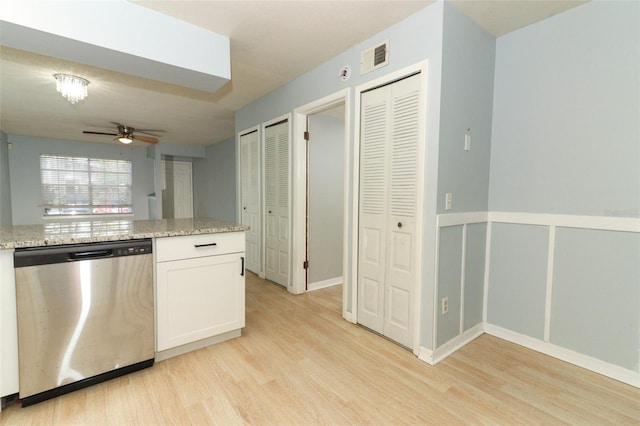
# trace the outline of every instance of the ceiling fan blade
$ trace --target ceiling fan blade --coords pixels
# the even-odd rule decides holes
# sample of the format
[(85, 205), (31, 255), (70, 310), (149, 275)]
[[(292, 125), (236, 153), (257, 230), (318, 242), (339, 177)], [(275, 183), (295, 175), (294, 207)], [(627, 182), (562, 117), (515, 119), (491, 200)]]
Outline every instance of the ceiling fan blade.
[(139, 140), (145, 142), (154, 144), (158, 142), (159, 140), (158, 138), (152, 137), (136, 135), (132, 135), (131, 138), (135, 140)]
[(136, 127), (135, 132), (137, 133), (141, 133), (152, 136), (160, 137), (162, 135), (153, 134), (156, 133), (165, 133), (165, 131), (164, 130), (150, 129), (137, 129)]
[(105, 135), (118, 136), (118, 134), (116, 133), (111, 133), (99, 132), (87, 131), (83, 131), (84, 134), (88, 134)]

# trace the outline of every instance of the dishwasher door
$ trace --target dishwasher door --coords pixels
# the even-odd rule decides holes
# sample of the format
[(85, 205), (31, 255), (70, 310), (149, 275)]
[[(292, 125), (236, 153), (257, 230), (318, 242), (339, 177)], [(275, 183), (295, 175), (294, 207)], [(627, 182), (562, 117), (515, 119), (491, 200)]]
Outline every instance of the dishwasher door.
[(54, 248), (16, 250), (14, 257), (16, 269), (16, 290), (18, 325), (20, 397), (24, 406), (142, 368), (153, 365), (154, 351), (154, 304), (152, 270), (151, 240), (136, 240), (119, 243), (61, 246)]

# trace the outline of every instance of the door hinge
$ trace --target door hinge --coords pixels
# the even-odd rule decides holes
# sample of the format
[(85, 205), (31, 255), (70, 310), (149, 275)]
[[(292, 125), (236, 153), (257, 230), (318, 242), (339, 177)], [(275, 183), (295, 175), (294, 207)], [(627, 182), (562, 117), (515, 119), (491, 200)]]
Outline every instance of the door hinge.
[(308, 141), (310, 139), (310, 135), (308, 131), (305, 131), (304, 134), (304, 139)]
[(303, 267), (304, 269), (308, 269), (309, 267), (309, 262), (310, 261), (306, 260), (303, 263)]

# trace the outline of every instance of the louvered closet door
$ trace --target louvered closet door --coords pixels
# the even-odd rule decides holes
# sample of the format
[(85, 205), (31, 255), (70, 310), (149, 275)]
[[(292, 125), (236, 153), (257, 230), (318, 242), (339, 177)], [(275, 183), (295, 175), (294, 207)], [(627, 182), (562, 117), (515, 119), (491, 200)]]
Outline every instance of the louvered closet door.
[(358, 322), (376, 332), (383, 333), (384, 320), (386, 239), (386, 207), (388, 195), (387, 185), (389, 118), (389, 93), (385, 87), (379, 89), (363, 93), (361, 105), (361, 142), (360, 165), (359, 259), (358, 270)]
[(256, 131), (240, 136), (241, 158), (241, 218), (242, 224), (250, 226), (250, 229), (245, 233), (246, 259), (245, 268), (256, 273), (261, 272), (260, 267), (260, 227), (259, 214), (260, 210), (259, 187), (259, 145), (258, 132)]
[(284, 286), (288, 286), (289, 273), (289, 129), (287, 121), (265, 128), (265, 206), (266, 240), (265, 245), (266, 257), (265, 274), (266, 278)]
[(418, 154), (421, 127), (420, 104), (420, 76), (416, 75), (362, 94), (361, 132), (360, 219), (359, 231), (358, 322), (408, 347), (412, 347), (414, 307), (414, 291), (416, 280), (418, 234), (416, 236), (418, 171), (421, 163)]

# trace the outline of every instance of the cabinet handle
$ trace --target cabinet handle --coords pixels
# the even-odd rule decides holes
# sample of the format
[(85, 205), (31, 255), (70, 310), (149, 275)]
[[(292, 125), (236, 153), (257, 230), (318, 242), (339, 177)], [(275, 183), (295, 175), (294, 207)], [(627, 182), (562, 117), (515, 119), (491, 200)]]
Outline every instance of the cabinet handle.
[(400, 222), (398, 222), (397, 227), (400, 228), (402, 227), (402, 223)]
[(239, 275), (244, 276), (245, 274), (245, 265), (244, 267), (245, 262), (245, 258), (243, 257), (241, 257), (241, 274)]
[(199, 244), (195, 244), (194, 247), (196, 248), (212, 246), (216, 246), (218, 244), (214, 242), (213, 243)]
[(248, 207), (243, 207), (243, 210), (246, 210), (247, 208)]
[(272, 212), (272, 210), (269, 210), (268, 213), (271, 214)]

